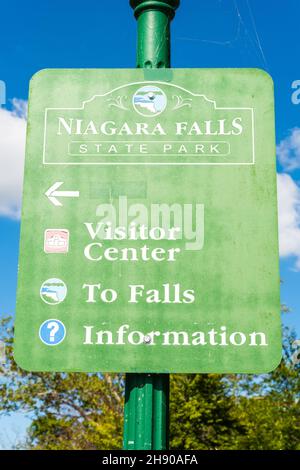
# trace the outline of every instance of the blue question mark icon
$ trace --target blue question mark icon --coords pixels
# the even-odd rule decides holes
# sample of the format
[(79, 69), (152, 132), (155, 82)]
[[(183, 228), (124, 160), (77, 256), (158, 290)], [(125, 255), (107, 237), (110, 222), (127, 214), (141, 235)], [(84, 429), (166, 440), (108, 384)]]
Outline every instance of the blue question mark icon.
[(54, 319), (49, 319), (42, 323), (39, 330), (39, 336), (42, 342), (48, 346), (52, 346), (60, 344), (64, 340), (66, 333), (66, 329), (64, 324), (60, 320)]

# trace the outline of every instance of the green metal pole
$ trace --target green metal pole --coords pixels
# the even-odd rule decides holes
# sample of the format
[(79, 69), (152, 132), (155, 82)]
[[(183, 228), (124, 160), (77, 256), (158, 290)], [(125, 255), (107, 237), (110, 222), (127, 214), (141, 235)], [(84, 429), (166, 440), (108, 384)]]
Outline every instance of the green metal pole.
[(137, 20), (138, 32), (137, 57), (137, 68), (157, 68), (170, 67), (170, 22), (173, 18), (176, 10), (179, 5), (179, 0), (130, 0), (130, 4), (134, 10), (134, 14)]
[[(169, 374), (126, 374), (125, 393), (124, 428), (123, 447), (127, 450), (163, 450), (168, 448), (169, 412)], [(137, 68), (161, 68), (170, 67), (170, 22), (173, 18), (181, 0), (130, 0), (130, 5), (134, 10), (134, 14), (137, 20), (138, 31)]]

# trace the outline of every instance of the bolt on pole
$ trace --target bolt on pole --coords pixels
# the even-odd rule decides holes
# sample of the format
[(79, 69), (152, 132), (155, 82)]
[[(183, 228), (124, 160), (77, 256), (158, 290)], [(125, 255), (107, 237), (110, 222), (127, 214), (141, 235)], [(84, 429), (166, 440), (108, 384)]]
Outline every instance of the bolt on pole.
[[(126, 374), (125, 391), (124, 428), (123, 447), (127, 450), (163, 450), (168, 448), (169, 414), (169, 374), (139, 374), (132, 373)], [(130, 0), (130, 5), (134, 10), (134, 14), (137, 21), (138, 34), (137, 49), (137, 68), (163, 68), (170, 67), (170, 23), (173, 18), (181, 0)]]

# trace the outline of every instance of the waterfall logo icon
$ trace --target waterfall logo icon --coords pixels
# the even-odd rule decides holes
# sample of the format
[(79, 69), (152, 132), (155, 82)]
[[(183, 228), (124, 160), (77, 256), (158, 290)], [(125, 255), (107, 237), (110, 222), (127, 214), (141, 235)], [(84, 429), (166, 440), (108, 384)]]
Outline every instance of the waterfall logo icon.
[(167, 103), (167, 99), (165, 93), (159, 88), (155, 86), (150, 85), (144, 86), (138, 89), (133, 96), (133, 105), (136, 112), (143, 116), (149, 117), (158, 115), (163, 112), (166, 107)]

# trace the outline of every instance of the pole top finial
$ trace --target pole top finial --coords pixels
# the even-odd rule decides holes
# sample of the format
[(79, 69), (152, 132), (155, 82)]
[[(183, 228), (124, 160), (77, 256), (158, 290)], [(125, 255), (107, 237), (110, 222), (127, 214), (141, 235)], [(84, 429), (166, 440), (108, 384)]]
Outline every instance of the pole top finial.
[(175, 11), (178, 7), (180, 3), (180, 0), (130, 0), (130, 5), (134, 10), (134, 14), (136, 18), (143, 12), (149, 10), (159, 10), (164, 12), (168, 15), (171, 20), (175, 16)]

